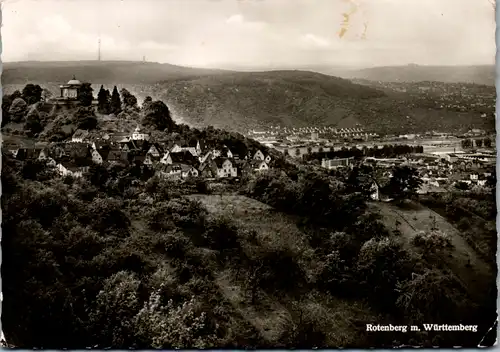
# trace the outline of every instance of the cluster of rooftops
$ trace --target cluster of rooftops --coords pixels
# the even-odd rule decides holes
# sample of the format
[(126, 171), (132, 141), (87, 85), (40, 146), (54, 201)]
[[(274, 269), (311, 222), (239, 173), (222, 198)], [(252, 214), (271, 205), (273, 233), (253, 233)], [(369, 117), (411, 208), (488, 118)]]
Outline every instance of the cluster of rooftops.
[(120, 164), (126, 166), (133, 166), (148, 167), (161, 177), (185, 178), (190, 176), (211, 178), (232, 177), (239, 177), (245, 173), (269, 169), (272, 160), (270, 156), (258, 149), (251, 151), (243, 157), (236, 155), (225, 145), (217, 148), (207, 148), (203, 140), (192, 140), (186, 143), (166, 142), (150, 142), (138, 128), (126, 138), (122, 137), (118, 141), (110, 136), (109, 140), (101, 139), (92, 141), (87, 139), (84, 132), (77, 131), (70, 142), (55, 144), (41, 148), (22, 148), (10, 149), (11, 153), (19, 160), (37, 159), (46, 161), (57, 168), (62, 175), (82, 176), (94, 164), (107, 165)]

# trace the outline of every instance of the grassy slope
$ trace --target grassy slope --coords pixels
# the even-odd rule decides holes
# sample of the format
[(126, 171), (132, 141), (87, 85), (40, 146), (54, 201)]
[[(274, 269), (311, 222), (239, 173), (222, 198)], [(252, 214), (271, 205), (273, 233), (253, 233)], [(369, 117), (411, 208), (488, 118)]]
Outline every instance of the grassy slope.
[[(301, 250), (311, 250), (303, 234), (296, 226), (294, 221), (289, 216), (276, 212), (269, 206), (244, 196), (234, 195), (192, 195), (188, 198), (201, 201), (211, 214), (227, 215), (237, 222), (240, 228), (249, 231), (256, 231), (257, 239), (261, 246), (269, 248), (288, 248), (297, 253)], [(230, 301), (236, 312), (252, 324), (269, 343), (273, 344), (284, 331), (286, 322), (290, 319), (290, 312), (293, 306), (299, 304), (299, 297), (293, 297), (289, 295), (277, 295), (260, 291), (257, 303), (252, 305), (248, 297), (245, 293), (245, 281), (236, 278), (237, 267), (214, 273), (216, 283), (221, 293)], [(328, 336), (328, 345), (333, 346), (343, 346), (362, 341), (365, 332), (363, 323), (380, 320), (370, 309), (359, 302), (349, 302), (326, 296), (317, 292), (310, 292), (303, 297), (307, 303), (307, 309), (323, 316)], [(301, 263), (306, 272), (314, 270), (315, 261), (310, 261)]]
[[(391, 204), (385, 203), (369, 203), (372, 208), (379, 211), (383, 218), (384, 223), (390, 230), (400, 230), (406, 243), (410, 246), (410, 241), (417, 232), (422, 231), (430, 231), (434, 224), (437, 228), (451, 236), (452, 242), (455, 248), (451, 257), (445, 257), (441, 258), (447, 266), (460, 280), (472, 296), (479, 297), (487, 291), (487, 286), (491, 281), (493, 277), (489, 267), (469, 245), (463, 237), (461, 237), (460, 232), (444, 218), (432, 210), (420, 204), (413, 203), (407, 207), (401, 208)], [(470, 258), (471, 268), (464, 266)]]

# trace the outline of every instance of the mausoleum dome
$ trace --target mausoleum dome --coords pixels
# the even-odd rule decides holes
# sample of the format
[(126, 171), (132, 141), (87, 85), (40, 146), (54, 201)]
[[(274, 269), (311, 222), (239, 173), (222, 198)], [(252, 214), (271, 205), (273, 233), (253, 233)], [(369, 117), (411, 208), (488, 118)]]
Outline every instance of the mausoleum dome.
[(79, 80), (75, 79), (71, 79), (67, 84), (70, 85), (81, 85), (81, 82)]

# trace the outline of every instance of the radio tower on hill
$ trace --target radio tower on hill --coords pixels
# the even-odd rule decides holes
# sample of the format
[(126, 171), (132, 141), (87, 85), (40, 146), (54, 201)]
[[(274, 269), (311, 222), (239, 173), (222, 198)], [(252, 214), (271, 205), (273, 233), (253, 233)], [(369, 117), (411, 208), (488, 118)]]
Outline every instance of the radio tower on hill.
[(101, 40), (99, 36), (98, 43), (98, 61), (101, 61)]

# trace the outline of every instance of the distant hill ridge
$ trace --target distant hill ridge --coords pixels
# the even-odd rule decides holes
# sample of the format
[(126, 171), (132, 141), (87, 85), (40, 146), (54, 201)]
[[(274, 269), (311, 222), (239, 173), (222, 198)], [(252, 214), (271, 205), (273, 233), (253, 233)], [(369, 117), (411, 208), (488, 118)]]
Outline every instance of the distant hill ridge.
[(231, 71), (194, 68), (149, 62), (127, 61), (58, 61), (51, 62), (36, 61), (28, 61), (24, 62), (3, 63), (2, 84), (20, 84), (30, 82), (65, 82), (74, 75), (79, 79), (83, 81), (89, 81), (95, 83), (105, 83), (109, 82), (135, 84), (140, 83), (153, 83), (165, 79), (175, 79), (201, 75), (218, 74)]
[[(346, 79), (316, 72), (301, 70), (279, 70), (256, 72), (243, 72), (192, 68), (158, 63), (123, 61), (81, 61), (77, 62), (25, 62), (4, 64), (2, 82), (6, 92), (29, 82), (48, 87), (57, 93), (57, 85), (66, 81), (74, 75), (82, 81), (89, 81), (97, 86), (102, 84), (108, 88), (114, 85), (127, 88), (141, 100), (147, 95), (162, 100), (169, 105), (176, 119), (199, 127), (207, 125), (245, 133), (248, 129), (276, 125), (299, 127), (329, 125), (341, 128), (360, 127), (373, 131), (386, 133), (412, 133), (432, 130), (443, 131), (467, 130), (474, 127), (494, 131), (494, 118), (488, 115), (485, 119), (476, 111), (458, 112), (435, 108), (428, 104), (424, 105), (406, 94), (390, 95), (374, 87), (356, 84)], [(411, 66), (401, 71), (398, 67), (391, 77), (390, 68), (377, 68), (351, 72), (363, 72), (374, 79), (376, 75), (387, 71), (383, 78), (390, 81), (402, 76), (401, 72), (406, 72), (407, 77), (427, 67)], [(431, 77), (420, 75), (418, 81), (433, 81)]]
[(494, 86), (495, 82), (496, 70), (494, 65), (456, 66), (432, 66), (408, 65), (406, 66), (390, 66), (369, 68), (339, 72), (341, 77), (363, 79), (388, 82), (407, 82), (436, 81), (448, 83), (473, 83)]

